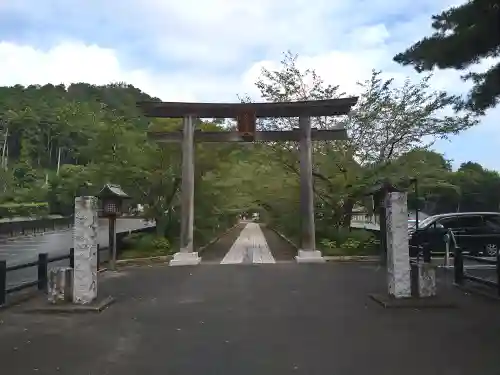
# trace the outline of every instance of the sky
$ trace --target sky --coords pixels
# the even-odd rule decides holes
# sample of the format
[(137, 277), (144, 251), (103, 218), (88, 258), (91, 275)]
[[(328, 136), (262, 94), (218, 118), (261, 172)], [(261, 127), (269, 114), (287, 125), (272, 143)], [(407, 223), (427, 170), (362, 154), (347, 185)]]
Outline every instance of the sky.
[[(356, 82), (368, 79), (372, 69), (382, 70), (384, 75), (400, 79), (406, 77), (417, 80), (421, 77), (410, 67), (403, 67), (393, 62), (392, 57), (431, 32), (431, 16), (462, 1), (441, 0), (147, 0), (0, 0), (0, 85), (87, 82), (93, 84), (106, 84), (112, 82), (127, 82), (165, 101), (238, 101), (238, 95), (248, 95), (257, 100), (260, 96), (254, 84), (262, 67), (276, 68), (286, 50), (298, 54), (300, 66), (314, 69), (328, 83), (340, 85), (341, 91), (356, 95)], [(457, 167), (463, 162), (475, 160), (487, 168), (500, 170), (500, 159), (494, 151), (500, 149), (500, 107), (489, 111), (477, 126), (446, 141), (438, 141), (434, 147)], [(466, 93), (470, 85), (460, 80), (460, 71), (435, 71), (431, 88), (458, 94)]]

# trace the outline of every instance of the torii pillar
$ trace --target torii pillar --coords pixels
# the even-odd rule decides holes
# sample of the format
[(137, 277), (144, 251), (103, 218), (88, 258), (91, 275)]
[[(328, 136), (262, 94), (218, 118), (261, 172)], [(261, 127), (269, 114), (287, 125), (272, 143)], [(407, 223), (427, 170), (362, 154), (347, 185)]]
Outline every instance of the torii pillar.
[(301, 246), (296, 257), (297, 263), (320, 263), (325, 262), (321, 252), (316, 249), (315, 232), (315, 219), (313, 182), (312, 167), (313, 163), (312, 156), (311, 121), (310, 117), (299, 117), (299, 124), (300, 138), (299, 142), (300, 158), (300, 200), (301, 228)]
[(180, 246), (179, 252), (175, 253), (173, 258), (170, 262), (171, 266), (182, 265), (196, 265), (200, 263), (201, 259), (194, 250), (193, 245), (194, 223), (194, 129), (193, 116), (186, 116), (183, 120), (182, 157), (182, 173), (181, 196), (181, 223)]
[[(183, 129), (179, 132), (149, 132), (148, 136), (158, 142), (182, 142), (181, 234), (179, 251), (171, 261), (169, 265), (196, 265), (201, 261), (193, 246), (194, 202), (194, 142), (251, 142), (255, 141), (272, 142), (299, 141), (300, 159), (301, 223), (302, 233), (301, 247), (296, 257), (298, 263), (313, 263), (324, 262), (321, 252), (315, 248), (314, 202), (312, 164), (312, 142), (321, 140), (326, 141), (347, 139), (346, 130), (342, 127), (325, 130), (311, 129), (311, 117), (344, 115), (349, 113), (352, 106), (357, 102), (357, 97), (348, 98), (294, 102), (262, 103), (190, 103), (168, 102), (142, 102), (137, 104), (148, 117), (183, 118)], [(238, 122), (238, 131), (195, 131), (193, 118), (236, 118)], [(256, 131), (256, 120), (258, 118), (299, 117), (299, 128), (288, 131)]]

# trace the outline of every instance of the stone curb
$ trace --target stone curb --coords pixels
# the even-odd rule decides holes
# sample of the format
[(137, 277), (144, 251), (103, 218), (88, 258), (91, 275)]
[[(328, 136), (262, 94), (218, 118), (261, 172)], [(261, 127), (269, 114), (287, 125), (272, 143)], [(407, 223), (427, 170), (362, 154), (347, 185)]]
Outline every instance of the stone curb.
[(213, 244), (218, 241), (239, 225), (242, 223), (238, 222), (221, 234), (216, 237), (206, 244), (199, 248), (198, 249), (198, 253), (201, 253), (207, 248)]
[(21, 312), (26, 313), (35, 313), (58, 314), (90, 313), (99, 313), (103, 311), (115, 302), (115, 298), (109, 296), (103, 299), (96, 298), (97, 300), (87, 305), (82, 305), (70, 303), (60, 304), (49, 304), (45, 299), (39, 306), (29, 307), (22, 310)]
[[(326, 261), (333, 262), (379, 262), (379, 256), (322, 256)], [(299, 249), (296, 244), (281, 233), (272, 227), (267, 227), (277, 234), (279, 236), (286, 241), (296, 249)]]
[[(141, 258), (119, 259), (115, 262), (117, 267), (122, 267), (134, 265), (144, 265), (154, 263), (165, 263), (170, 261), (174, 257), (171, 255), (159, 255), (157, 256)], [(202, 252), (204, 250), (209, 246), (213, 244), (219, 240), (241, 223), (237, 223), (220, 235), (205, 245), (204, 245), (198, 249), (198, 252)], [(108, 267), (103, 267), (99, 269), (99, 272), (105, 272), (109, 270)]]
[(452, 308), (456, 308), (459, 306), (457, 304), (442, 298), (436, 296), (434, 297), (427, 297), (423, 298), (417, 297), (395, 298), (387, 294), (370, 294), (369, 297), (373, 300), (379, 304), (384, 308), (392, 308), (403, 309), (407, 308), (414, 309), (429, 309)]
[[(139, 258), (123, 259), (115, 261), (117, 266), (137, 265), (153, 263), (164, 263), (169, 261), (172, 259), (172, 255), (168, 255), (164, 256), (158, 256)], [(107, 266), (106, 268), (99, 269), (99, 272), (103, 272), (108, 270)]]
[(324, 260), (331, 262), (379, 262), (380, 260), (378, 256), (324, 256)]
[[(115, 261), (117, 266), (138, 265), (154, 263), (165, 263), (171, 260), (173, 257), (171, 254), (166, 256), (158, 256), (139, 258), (123, 259)], [(215, 238), (208, 243), (198, 249), (199, 254), (201, 252), (211, 245), (216, 242), (223, 237), (241, 223), (237, 223)], [(108, 270), (108, 268), (101, 268), (98, 272), (103, 272)]]
[(281, 233), (274, 228), (269, 226), (267, 226), (265, 227), (271, 230), (284, 240), (287, 242), (294, 248), (295, 248), (298, 252), (299, 248), (296, 244)]

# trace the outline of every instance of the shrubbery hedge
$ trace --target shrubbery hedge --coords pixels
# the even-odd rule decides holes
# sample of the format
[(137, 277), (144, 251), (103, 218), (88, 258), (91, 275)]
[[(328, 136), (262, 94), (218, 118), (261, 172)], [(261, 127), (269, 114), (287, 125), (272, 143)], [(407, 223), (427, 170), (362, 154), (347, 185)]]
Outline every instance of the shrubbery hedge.
[(318, 244), (324, 255), (376, 255), (379, 251), (379, 241), (375, 235), (367, 230), (357, 229), (350, 230), (343, 228), (338, 228), (335, 230), (331, 230), (327, 237), (322, 235), (318, 242)]
[(49, 215), (49, 207), (48, 203), (44, 202), (42, 203), (8, 203), (0, 204), (0, 218), (26, 217), (41, 217)]
[(133, 233), (124, 237), (123, 243), (128, 249), (124, 251), (121, 257), (124, 258), (138, 258), (155, 256), (170, 255), (175, 252), (167, 238), (148, 233)]

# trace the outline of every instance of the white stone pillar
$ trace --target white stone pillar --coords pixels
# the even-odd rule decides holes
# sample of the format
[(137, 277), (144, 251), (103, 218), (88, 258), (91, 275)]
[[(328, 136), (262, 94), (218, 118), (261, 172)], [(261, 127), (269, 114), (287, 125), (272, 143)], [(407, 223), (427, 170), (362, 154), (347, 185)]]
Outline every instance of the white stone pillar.
[(97, 296), (97, 256), (98, 234), (97, 197), (89, 196), (75, 197), (74, 242), (74, 269), (73, 292), (73, 302), (79, 304), (87, 304), (93, 302)]
[(409, 258), (408, 229), (407, 204), (407, 193), (403, 192), (393, 192), (387, 194), (385, 199), (387, 234), (387, 260), (388, 284), (389, 294), (397, 298), (411, 297), (411, 278)]

